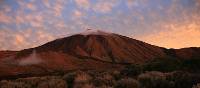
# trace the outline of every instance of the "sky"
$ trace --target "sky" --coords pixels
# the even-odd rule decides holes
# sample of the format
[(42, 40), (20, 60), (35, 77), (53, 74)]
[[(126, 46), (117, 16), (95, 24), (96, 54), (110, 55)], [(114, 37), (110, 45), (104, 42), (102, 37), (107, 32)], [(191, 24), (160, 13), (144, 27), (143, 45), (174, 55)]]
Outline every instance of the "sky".
[(111, 32), (123, 35), (146, 42), (150, 44), (156, 45), (161, 47), (172, 48), (195, 47), (200, 47), (200, 0), (0, 0), (0, 50), (19, 50), (34, 47), (41, 45), (58, 38), (64, 37), (84, 31), (89, 28), (90, 29), (94, 29)]

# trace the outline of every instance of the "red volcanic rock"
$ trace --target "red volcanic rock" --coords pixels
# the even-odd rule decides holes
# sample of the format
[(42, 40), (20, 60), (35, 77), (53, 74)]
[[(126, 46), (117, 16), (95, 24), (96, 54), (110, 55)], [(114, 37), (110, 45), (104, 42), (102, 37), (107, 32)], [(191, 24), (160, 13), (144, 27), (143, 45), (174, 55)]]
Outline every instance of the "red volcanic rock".
[(175, 51), (176, 55), (176, 57), (185, 59), (196, 58), (200, 58), (200, 46), (199, 48), (197, 47), (191, 47), (189, 48), (176, 49)]
[(0, 51), (0, 59), (6, 57), (8, 57), (15, 54), (16, 53), (18, 52), (16, 51)]

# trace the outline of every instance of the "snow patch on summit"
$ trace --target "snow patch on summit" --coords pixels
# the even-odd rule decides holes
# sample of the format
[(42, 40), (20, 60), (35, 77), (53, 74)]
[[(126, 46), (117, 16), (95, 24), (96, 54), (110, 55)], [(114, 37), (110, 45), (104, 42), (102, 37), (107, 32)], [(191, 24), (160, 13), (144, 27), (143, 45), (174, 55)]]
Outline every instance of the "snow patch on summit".
[(99, 30), (87, 29), (87, 30), (79, 34), (87, 36), (88, 35), (109, 35), (113, 33), (111, 33)]

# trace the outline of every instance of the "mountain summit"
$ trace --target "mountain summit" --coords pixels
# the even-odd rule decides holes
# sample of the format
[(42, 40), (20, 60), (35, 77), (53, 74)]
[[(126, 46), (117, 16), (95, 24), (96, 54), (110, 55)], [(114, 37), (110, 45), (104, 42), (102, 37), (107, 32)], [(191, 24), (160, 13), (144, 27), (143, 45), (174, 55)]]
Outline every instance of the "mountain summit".
[(85, 35), (108, 35), (113, 33), (111, 33), (99, 30), (91, 29), (87, 29), (87, 30), (81, 33), (78, 34)]
[(162, 48), (155, 46), (133, 39), (127, 37), (112, 33), (110, 33), (98, 30), (93, 30), (89, 29), (87, 31), (64, 38), (58, 39), (35, 48), (22, 51), (22, 53), (19, 53), (19, 56), (27, 55), (29, 54), (24, 54), (28, 51), (33, 52), (31, 51), (35, 50), (39, 53), (46, 53), (53, 52), (67, 54), (77, 58), (82, 58), (93, 59), (105, 62), (114, 63), (124, 63), (122, 64), (131, 63), (141, 63), (152, 59), (157, 57), (161, 57), (165, 55)]
[[(63, 72), (80, 69), (88, 70), (87, 69), (100, 70), (121, 69), (124, 65), (136, 63), (138, 64), (147, 62), (152, 60), (156, 58), (169, 56), (178, 57), (183, 57), (184, 55), (189, 56), (199, 55), (200, 50), (199, 48), (183, 49), (178, 50), (172, 49), (167, 49), (160, 47), (148, 44), (141, 41), (124, 36), (112, 33), (110, 33), (98, 30), (93, 30), (89, 29), (84, 32), (80, 33), (67, 37), (54, 40), (43, 45), (37, 47), (14, 52), (7, 52), (9, 54), (0, 56), (0, 77), (20, 75), (33, 75), (44, 74), (61, 71), (65, 71)], [(185, 55), (189, 53), (191, 55)]]

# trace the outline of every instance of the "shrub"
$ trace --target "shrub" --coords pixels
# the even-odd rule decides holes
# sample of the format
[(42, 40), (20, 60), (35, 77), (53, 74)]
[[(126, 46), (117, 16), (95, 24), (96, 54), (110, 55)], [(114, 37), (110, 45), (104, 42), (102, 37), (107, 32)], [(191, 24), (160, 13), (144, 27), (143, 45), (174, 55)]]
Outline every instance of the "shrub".
[(27, 84), (23, 82), (19, 82), (7, 81), (3, 81), (5, 82), (1, 82), (1, 88), (32, 88), (31, 85)]
[(122, 78), (122, 76), (120, 72), (121, 71), (114, 71), (110, 74), (113, 76), (114, 80), (118, 80)]
[(150, 62), (146, 63), (143, 67), (143, 71), (154, 71), (169, 72), (182, 70), (183, 71), (199, 73), (200, 71), (200, 59), (198, 58), (182, 59), (175, 58), (169, 57), (165, 58), (158, 58)]
[(183, 60), (183, 61), (181, 65), (182, 69), (183, 70), (191, 72), (200, 72), (200, 68), (199, 70), (200, 66), (200, 59), (198, 58), (191, 58), (193, 59), (189, 59)]
[(91, 76), (84, 72), (80, 72), (76, 74), (78, 75), (75, 76), (74, 83), (74, 88), (82, 88), (84, 86), (89, 85), (92, 78)]
[(132, 64), (133, 65), (129, 65), (124, 68), (120, 73), (125, 76), (131, 77), (135, 77), (140, 74), (142, 73), (142, 67), (140, 65)]
[(38, 83), (42, 82), (40, 81), (46, 81), (48, 79), (43, 79), (47, 77), (30, 77), (28, 78), (20, 78), (15, 80), (15, 82), (23, 82), (32, 86), (33, 87), (37, 87)]
[(171, 72), (177, 70), (181, 69), (180, 68), (181, 62), (179, 59), (175, 58), (167, 57), (169, 58), (158, 58), (152, 61), (145, 64), (143, 68), (145, 72), (146, 71), (156, 71), (167, 72)]
[(164, 73), (160, 72), (153, 71), (151, 72), (147, 72), (138, 76), (138, 79), (141, 85), (140, 86), (140, 87), (145, 88), (172, 88), (174, 83), (166, 80), (166, 75)]
[(92, 81), (94, 85), (98, 87), (103, 86), (111, 86), (115, 84), (115, 80), (111, 73), (107, 72), (103, 72), (98, 74), (93, 78), (93, 81)]
[(64, 80), (60, 79), (53, 79), (49, 80), (42, 82), (38, 84), (38, 88), (66, 88), (67, 86), (66, 82)]
[(197, 75), (192, 74), (187, 72), (179, 71), (171, 73), (168, 77), (167, 75), (167, 80), (172, 81), (174, 82), (175, 86), (175, 88), (192, 88), (193, 85), (198, 83), (199, 81), (200, 83), (200, 77)]
[(118, 81), (117, 80), (116, 86), (115, 84), (114, 88), (139, 88), (139, 82), (137, 80), (130, 78), (124, 78), (126, 79), (122, 79)]
[(92, 84), (86, 84), (81, 87), (82, 88), (97, 88)]
[(74, 81), (76, 74), (75, 72), (71, 72), (73, 73), (68, 73), (63, 76), (63, 78), (67, 83), (68, 88), (73, 88), (74, 82)]

